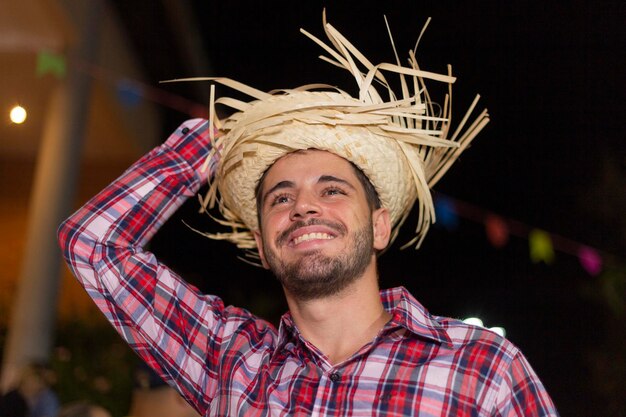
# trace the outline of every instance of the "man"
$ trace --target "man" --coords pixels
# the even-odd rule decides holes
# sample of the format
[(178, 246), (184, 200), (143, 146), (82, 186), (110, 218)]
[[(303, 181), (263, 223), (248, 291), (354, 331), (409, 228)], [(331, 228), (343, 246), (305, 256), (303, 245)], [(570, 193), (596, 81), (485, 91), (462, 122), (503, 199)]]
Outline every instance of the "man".
[[(239, 110), (223, 122), (215, 121), (221, 131), (214, 135), (212, 99), (210, 122), (196, 119), (184, 123), (163, 145), (149, 153), (60, 226), (59, 238), (69, 265), (101, 310), (136, 352), (203, 415), (274, 416), (300, 415), (385, 416), (394, 415), (453, 416), (558, 415), (547, 393), (521, 352), (509, 342), (490, 331), (447, 318), (431, 316), (403, 287), (379, 292), (376, 264), (378, 255), (393, 240), (415, 202), (420, 208), (415, 241), (419, 245), (435, 215), (429, 190), (488, 120), (485, 111), (461, 134), (461, 126), (450, 137), (449, 102), (446, 98), (441, 114), (424, 89), (427, 81), (454, 82), (451, 76), (421, 71), (411, 53), (410, 67), (388, 64), (373, 65), (328, 23), (324, 27), (334, 49), (307, 34), (326, 49), (334, 63), (352, 72), (360, 89), (358, 99), (332, 87), (318, 91), (302, 88), (269, 94), (227, 79), (214, 80), (253, 96), (251, 103), (225, 98), (215, 100)], [(246, 250), (257, 249), (261, 265), (272, 270), (282, 284), (289, 307), (278, 329), (244, 310), (223, 304), (218, 297), (201, 294), (142, 248), (159, 227), (189, 196), (195, 195), (206, 178), (211, 184), (203, 205), (218, 204), (229, 232), (208, 236), (231, 241)], [(402, 96), (394, 94), (382, 70), (401, 75)], [(382, 84), (385, 94), (380, 94), (374, 86)]]
[(0, 416), (5, 416), (50, 417), (56, 417), (60, 406), (58, 397), (52, 388), (55, 377), (53, 371), (46, 365), (42, 363), (29, 363), (23, 370), (20, 376), (18, 386), (0, 396)]

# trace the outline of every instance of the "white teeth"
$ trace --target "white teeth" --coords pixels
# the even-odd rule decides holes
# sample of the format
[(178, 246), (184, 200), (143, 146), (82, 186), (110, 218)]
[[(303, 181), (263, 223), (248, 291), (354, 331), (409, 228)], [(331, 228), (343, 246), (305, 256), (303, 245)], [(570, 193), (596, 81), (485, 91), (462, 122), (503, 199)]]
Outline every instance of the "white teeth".
[(322, 239), (326, 240), (331, 239), (334, 237), (330, 235), (325, 233), (321, 233), (317, 232), (319, 233), (311, 233), (305, 234), (294, 239), (294, 244), (297, 245), (302, 242), (311, 240), (316, 239)]

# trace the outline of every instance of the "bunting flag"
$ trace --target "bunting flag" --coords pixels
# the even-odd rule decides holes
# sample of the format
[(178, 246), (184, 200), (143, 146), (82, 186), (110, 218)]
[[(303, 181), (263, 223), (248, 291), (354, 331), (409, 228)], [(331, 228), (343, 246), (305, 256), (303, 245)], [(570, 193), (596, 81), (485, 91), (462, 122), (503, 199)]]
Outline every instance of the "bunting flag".
[(591, 276), (595, 276), (599, 275), (602, 270), (603, 266), (602, 259), (596, 250), (586, 246), (581, 246), (578, 252), (578, 258), (581, 265)]
[(530, 258), (533, 263), (538, 263), (543, 261), (546, 264), (551, 264), (554, 260), (555, 256), (551, 238), (549, 234), (542, 230), (536, 229), (532, 229), (529, 235), (529, 242)]
[(437, 222), (444, 227), (449, 230), (453, 230), (457, 228), (459, 219), (458, 221), (457, 211), (455, 207), (454, 202), (450, 199), (443, 197), (439, 197), (435, 202), (435, 210)]
[(486, 217), (485, 222), (485, 230), (487, 237), (489, 241), (493, 246), (497, 248), (501, 248), (505, 246), (508, 242), (509, 238), (509, 230), (507, 225), (505, 221), (500, 217), (496, 215), (491, 214)]
[(36, 74), (40, 77), (45, 75), (49, 73), (54, 75), (58, 78), (63, 78), (66, 73), (66, 61), (64, 56), (62, 55), (47, 51), (40, 51), (37, 57), (37, 61)]
[(600, 276), (598, 281), (601, 289), (602, 296), (613, 312), (618, 316), (622, 317), (626, 311), (626, 269), (619, 270), (617, 269), (609, 269)]
[(143, 91), (140, 85), (130, 80), (126, 79), (122, 79), (117, 83), (116, 88), (117, 95), (119, 100), (125, 107), (130, 108), (136, 107), (142, 99), (143, 95)]

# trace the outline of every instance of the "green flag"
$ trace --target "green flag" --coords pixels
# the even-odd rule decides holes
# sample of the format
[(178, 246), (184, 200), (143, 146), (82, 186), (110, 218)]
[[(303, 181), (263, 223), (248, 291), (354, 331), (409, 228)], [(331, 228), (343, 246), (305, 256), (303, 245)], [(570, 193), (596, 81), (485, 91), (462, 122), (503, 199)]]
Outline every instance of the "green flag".
[(37, 59), (37, 65), (36, 74), (40, 77), (50, 73), (54, 75), (58, 78), (64, 78), (66, 71), (66, 61), (64, 56), (62, 55), (47, 51), (39, 51)]

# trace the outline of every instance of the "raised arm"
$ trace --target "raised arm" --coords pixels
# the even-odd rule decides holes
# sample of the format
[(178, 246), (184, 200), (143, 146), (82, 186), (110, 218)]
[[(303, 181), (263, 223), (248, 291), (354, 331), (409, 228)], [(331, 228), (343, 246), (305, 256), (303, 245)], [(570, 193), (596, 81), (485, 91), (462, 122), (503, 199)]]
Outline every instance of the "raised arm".
[[(195, 195), (201, 186), (206, 175), (200, 172), (211, 147), (208, 122), (199, 118), (183, 123), (163, 144), (150, 152), (133, 165), (120, 177), (88, 202), (61, 225), (58, 234), (60, 244), (69, 267), (99, 308), (119, 333), (139, 355), (165, 379), (174, 385), (203, 414), (217, 388), (220, 351), (239, 326), (251, 318), (248, 312), (231, 307), (225, 309), (220, 298), (200, 294), (143, 248), (158, 229), (182, 204), (189, 197)], [(212, 171), (214, 165), (213, 161), (208, 168)]]

